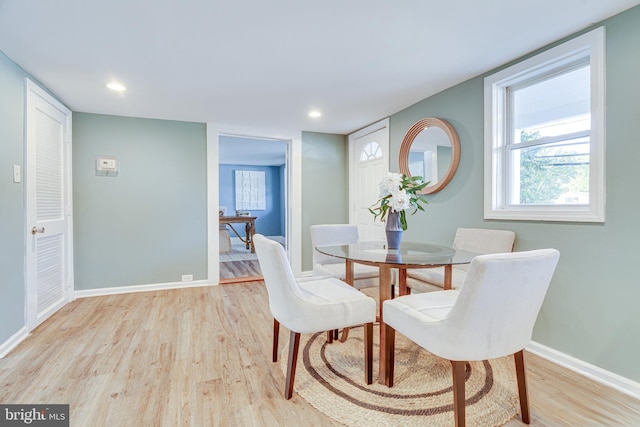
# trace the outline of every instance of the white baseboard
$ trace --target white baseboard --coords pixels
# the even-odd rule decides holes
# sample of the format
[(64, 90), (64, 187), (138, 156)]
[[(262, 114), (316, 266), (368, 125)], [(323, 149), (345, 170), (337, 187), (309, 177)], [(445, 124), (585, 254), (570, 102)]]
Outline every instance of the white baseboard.
[(567, 368), (593, 380), (622, 392), (635, 398), (640, 399), (640, 383), (634, 381), (581, 360), (535, 342), (531, 342), (525, 349), (551, 362)]
[[(593, 380), (622, 392), (640, 400), (640, 383), (631, 380), (593, 365), (581, 360), (535, 342), (531, 342), (525, 349), (553, 363), (567, 368)], [(210, 283), (207, 279), (189, 282), (173, 282), (156, 284), (138, 285), (110, 288), (105, 288), (75, 291), (74, 298), (80, 298), (150, 291), (218, 285), (218, 283)], [(24, 326), (6, 341), (0, 344), (0, 359), (5, 356), (29, 335)], [(312, 276), (308, 270), (301, 275), (306, 278)]]
[[(564, 367), (604, 385), (605, 385), (640, 400), (640, 383), (634, 381), (581, 360), (541, 344), (532, 341), (525, 349), (553, 363)], [(306, 279), (313, 276), (313, 271), (303, 271), (300, 277)]]
[(218, 285), (218, 282), (212, 283), (207, 280), (195, 280), (197, 281), (183, 282), (172, 282), (155, 284), (137, 285), (108, 288), (104, 288), (85, 290), (76, 290), (74, 294), (75, 299), (80, 298), (130, 293), (154, 291), (161, 290), (185, 288), (209, 286)]
[(4, 343), (0, 344), (0, 358), (3, 358), (29, 335), (26, 327), (27, 326), (23, 327), (17, 332), (7, 340)]

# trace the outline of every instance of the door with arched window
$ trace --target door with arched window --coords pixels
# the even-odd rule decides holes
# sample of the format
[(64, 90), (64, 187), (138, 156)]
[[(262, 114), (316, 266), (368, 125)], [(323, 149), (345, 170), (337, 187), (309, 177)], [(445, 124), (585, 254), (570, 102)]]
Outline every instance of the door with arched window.
[(349, 136), (350, 150), (350, 223), (358, 223), (361, 240), (384, 240), (384, 224), (379, 221), (374, 221), (374, 216), (370, 213), (369, 208), (379, 198), (379, 183), (389, 169), (388, 155), (389, 151), (388, 118)]

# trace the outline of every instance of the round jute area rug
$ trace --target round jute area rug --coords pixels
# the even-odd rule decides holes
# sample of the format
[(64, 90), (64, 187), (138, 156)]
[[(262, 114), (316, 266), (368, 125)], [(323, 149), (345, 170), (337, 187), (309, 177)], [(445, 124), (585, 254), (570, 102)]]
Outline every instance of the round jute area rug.
[[(335, 342), (331, 344), (326, 343), (326, 333), (302, 335), (301, 340), (294, 391), (318, 410), (334, 420), (349, 426), (454, 426), (451, 363), (434, 356), (400, 334), (396, 334), (394, 387), (390, 388), (377, 382), (378, 362), (378, 345), (374, 343), (374, 384), (366, 385), (364, 381), (364, 364), (363, 327), (352, 328), (345, 343)], [(486, 362), (472, 362), (467, 365), (466, 392), (466, 423), (471, 426), (501, 426), (515, 416), (519, 410), (513, 356)], [(281, 353), (281, 367), (286, 376), (287, 348)], [(378, 333), (377, 324), (374, 329), (374, 338)]]

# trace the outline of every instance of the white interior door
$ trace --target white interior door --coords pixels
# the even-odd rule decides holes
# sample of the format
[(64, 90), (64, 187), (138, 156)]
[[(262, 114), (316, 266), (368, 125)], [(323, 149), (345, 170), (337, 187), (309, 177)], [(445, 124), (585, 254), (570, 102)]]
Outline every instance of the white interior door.
[(73, 284), (71, 222), (71, 112), (30, 80), (26, 80), (26, 136), (25, 140), (26, 152), (25, 160), (26, 208), (26, 313), (27, 329), (31, 331), (71, 299)]
[(374, 217), (368, 209), (379, 199), (379, 183), (389, 169), (389, 143), (388, 118), (349, 136), (350, 152), (350, 223), (358, 224), (360, 240), (385, 240), (384, 225), (379, 220), (374, 222)]

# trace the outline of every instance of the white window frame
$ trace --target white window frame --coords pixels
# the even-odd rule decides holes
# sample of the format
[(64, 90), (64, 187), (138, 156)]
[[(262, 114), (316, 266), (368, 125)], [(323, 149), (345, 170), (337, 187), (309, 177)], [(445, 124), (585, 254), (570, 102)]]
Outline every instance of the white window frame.
[[(484, 147), (484, 215), (485, 219), (588, 222), (605, 222), (605, 33), (603, 26), (484, 78), (484, 116), (485, 124)], [(590, 136), (589, 205), (508, 205), (507, 200), (509, 172), (505, 145), (508, 141), (509, 119), (507, 96), (507, 88), (536, 76), (547, 75), (555, 69), (577, 61), (583, 58), (589, 58), (591, 77), (591, 127)]]

